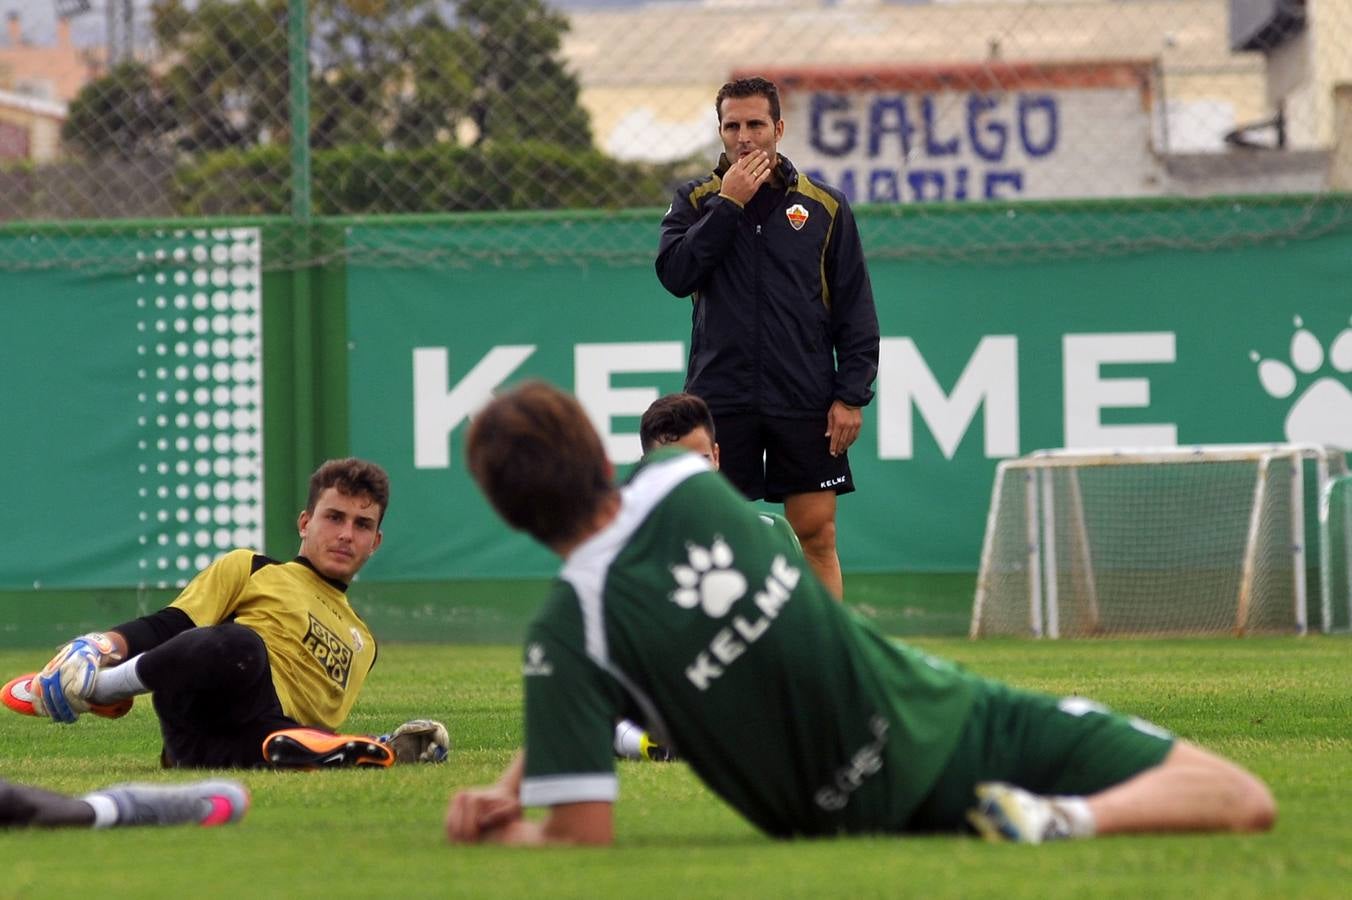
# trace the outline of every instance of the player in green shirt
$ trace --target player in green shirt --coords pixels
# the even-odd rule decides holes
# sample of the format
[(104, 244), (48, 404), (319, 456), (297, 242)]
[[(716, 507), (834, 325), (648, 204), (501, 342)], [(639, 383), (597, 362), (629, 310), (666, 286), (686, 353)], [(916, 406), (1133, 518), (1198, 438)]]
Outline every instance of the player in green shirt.
[[(1275, 804), (1264, 782), (1232, 763), (1143, 722), (1116, 715), (1086, 700), (1029, 694), (979, 677), (883, 636), (837, 601), (703, 458), (693, 454), (655, 453), (618, 489), (599, 438), (578, 402), (551, 386), (534, 381), (499, 396), (476, 415), (468, 436), (468, 469), (498, 513), (563, 558), (562, 571), (529, 630), (524, 655), (525, 747), (495, 785), (456, 793), (447, 814), (448, 837), (457, 842), (607, 844), (613, 840), (612, 808), (618, 789), (611, 746), (613, 723), (621, 715), (641, 720), (661, 742), (677, 735), (680, 754), (707, 785), (763, 831), (776, 836), (976, 829), (991, 837), (1030, 842), (1122, 832), (1267, 829), (1275, 819)], [(544, 819), (526, 820), (523, 807), (549, 807)]]
[[(701, 455), (715, 471), (719, 469), (719, 450), (712, 413), (702, 399), (690, 393), (678, 392), (660, 397), (650, 405), (641, 418), (639, 435), (642, 452), (645, 456), (664, 447), (681, 448)], [(631, 719), (622, 719), (616, 726), (613, 742), (615, 754), (623, 758), (658, 761), (670, 761), (677, 758), (671, 747), (657, 742), (648, 731)], [(775, 513), (760, 510), (759, 515), (763, 523), (794, 548), (794, 561), (802, 561), (801, 543), (787, 519)]]

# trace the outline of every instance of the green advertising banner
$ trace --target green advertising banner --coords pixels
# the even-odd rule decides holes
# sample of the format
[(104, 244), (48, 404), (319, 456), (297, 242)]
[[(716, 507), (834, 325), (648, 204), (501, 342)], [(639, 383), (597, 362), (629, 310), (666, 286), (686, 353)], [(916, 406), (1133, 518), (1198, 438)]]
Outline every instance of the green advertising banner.
[[(850, 456), (858, 491), (840, 501), (838, 542), (846, 571), (973, 571), (976, 567), (996, 462), (1040, 448), (1291, 441), (1352, 445), (1352, 236), (1345, 228), (1306, 240), (1200, 251), (1164, 249), (1105, 258), (870, 259), (883, 339), (877, 395)], [(467, 418), (496, 388), (527, 378), (544, 378), (577, 393), (621, 468), (638, 457), (637, 417), (653, 398), (682, 385), (689, 326), (689, 302), (666, 295), (648, 264), (632, 259), (633, 222), (614, 225), (618, 262), (587, 265), (518, 255), (508, 262), (458, 250), (455, 226), (419, 232), (420, 248), (409, 249), (406, 232), (377, 225), (353, 226), (347, 288), (351, 450), (387, 465), (395, 486), (384, 546), (363, 577), (388, 581), (541, 576), (556, 570), (555, 560), (499, 523), (471, 485), (461, 458)], [(395, 268), (382, 261), (417, 252), (462, 261), (450, 269)], [(1118, 208), (1083, 214), (1085, 228), (1098, 234), (1134, 225)], [(858, 213), (866, 246), (895, 221), (883, 210)], [(593, 223), (588, 240), (607, 247), (603, 226)]]
[[(554, 559), (500, 524), (470, 483), (461, 460), (467, 417), (498, 387), (534, 376), (562, 385), (582, 398), (621, 473), (638, 457), (637, 418), (653, 398), (682, 386), (690, 318), (689, 300), (670, 297), (658, 286), (650, 263), (660, 211), (579, 216), (457, 217), (348, 224), (339, 261), (308, 280), (272, 274), (273, 292), (264, 300), (263, 232), (257, 227), (205, 228), (108, 227), (96, 233), (30, 242), (21, 232), (0, 233), (4, 257), (29, 260), (0, 281), (6, 326), (0, 330), (0, 462), (11, 475), (3, 506), (13, 526), (0, 548), (0, 591), (112, 588), (171, 590), (230, 547), (264, 545), (263, 330), (269, 328), (268, 471), (277, 477), (267, 509), (277, 554), (292, 552), (290, 523), (314, 456), (351, 450), (387, 465), (395, 488), (383, 549), (362, 576), (372, 583), (539, 577), (556, 571)], [(996, 462), (1040, 448), (1282, 441), (1352, 444), (1352, 228), (1332, 220), (1301, 240), (1226, 246), (1237, 205), (1152, 205), (1056, 208), (1053, 220), (1110, 247), (1117, 232), (1136, 250), (1104, 258), (1050, 254), (1024, 260), (989, 237), (1010, 214), (989, 208), (912, 218), (885, 207), (859, 210), (884, 335), (876, 397), (851, 457), (859, 490), (840, 501), (841, 562), (849, 572), (974, 572)], [(1168, 233), (1176, 216), (1211, 250), (1141, 249), (1140, 233)], [(1281, 225), (1300, 205), (1244, 209), (1245, 224)], [(975, 217), (988, 248), (966, 251), (950, 239)], [(84, 258), (129, 260), (118, 269), (70, 264)]]
[(0, 329), (0, 469), (7, 473), (3, 507), (9, 526), (0, 553), (0, 591), (87, 588), (170, 588), (183, 584), (218, 554), (235, 546), (261, 546), (262, 472), (259, 234), (253, 229), (155, 231), (49, 240), (42, 245), (59, 259), (114, 258), (138, 261), (126, 271), (85, 271), (68, 263), (47, 265), (29, 255), (32, 268), (3, 275), (4, 327)]
[(133, 461), (137, 443), (136, 368), (138, 336), (134, 324), (134, 298), (112, 279), (90, 279), (65, 271), (8, 274), (5, 279), (4, 327), (0, 329), (0, 416), (5, 438), (0, 443), (0, 465), (7, 474), (4, 506), (9, 525), (0, 564), (0, 587), (34, 589), (106, 578), (133, 585), (139, 578), (137, 477)]

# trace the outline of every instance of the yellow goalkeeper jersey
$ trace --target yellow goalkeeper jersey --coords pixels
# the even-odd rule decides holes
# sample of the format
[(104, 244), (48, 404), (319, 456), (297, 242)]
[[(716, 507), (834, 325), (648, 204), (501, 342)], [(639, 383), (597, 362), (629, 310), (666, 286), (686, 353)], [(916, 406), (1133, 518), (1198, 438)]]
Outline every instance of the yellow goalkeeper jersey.
[(377, 649), (373, 634), (349, 604), (343, 583), (325, 578), (300, 559), (280, 563), (243, 548), (228, 553), (200, 572), (170, 605), (182, 610), (199, 627), (232, 621), (256, 631), (266, 645), (274, 686), (284, 712), (302, 725), (318, 726), (337, 731), (348, 715), (375, 660)]

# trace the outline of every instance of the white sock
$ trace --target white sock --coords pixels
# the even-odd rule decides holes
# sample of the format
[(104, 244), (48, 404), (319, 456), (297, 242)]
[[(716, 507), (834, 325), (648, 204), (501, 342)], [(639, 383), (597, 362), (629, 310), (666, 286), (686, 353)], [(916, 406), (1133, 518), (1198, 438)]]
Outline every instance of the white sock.
[(630, 759), (642, 759), (641, 748), (641, 742), (644, 732), (642, 728), (632, 721), (626, 719), (620, 721), (616, 726), (613, 746), (617, 755)]
[(117, 824), (118, 814), (116, 805), (110, 797), (99, 793), (92, 793), (80, 798), (93, 808), (95, 818), (92, 828), (99, 829), (110, 827)]
[(1078, 796), (1058, 796), (1048, 798), (1056, 812), (1061, 816), (1067, 827), (1069, 836), (1073, 838), (1085, 838), (1094, 836), (1096, 832), (1096, 822), (1086, 799)]
[(94, 689), (90, 697), (92, 703), (103, 705), (147, 692), (146, 686), (141, 682), (137, 669), (140, 657), (139, 655), (115, 667), (100, 669), (96, 677)]

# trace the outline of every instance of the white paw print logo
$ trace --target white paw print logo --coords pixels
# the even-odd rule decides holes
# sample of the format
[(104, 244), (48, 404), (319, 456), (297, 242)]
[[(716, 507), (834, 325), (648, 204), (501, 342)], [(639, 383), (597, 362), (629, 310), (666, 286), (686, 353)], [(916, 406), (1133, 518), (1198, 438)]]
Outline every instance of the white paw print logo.
[(717, 535), (707, 549), (695, 544), (688, 545), (688, 564), (677, 564), (670, 568), (678, 587), (670, 595), (670, 599), (682, 608), (689, 609), (701, 606), (706, 614), (716, 619), (725, 615), (733, 604), (746, 593), (747, 585), (745, 577), (732, 567), (734, 557), (731, 547)]
[[(1293, 403), (1285, 420), (1285, 434), (1288, 441), (1352, 447), (1352, 392), (1343, 379), (1332, 375), (1324, 375), (1304, 385)], [(1290, 363), (1275, 359), (1262, 359), (1255, 350), (1249, 356), (1258, 366), (1258, 378), (1265, 392), (1276, 399), (1290, 398), (1301, 386), (1302, 376), (1314, 376), (1327, 362), (1334, 372), (1344, 375), (1352, 371), (1352, 327), (1345, 328), (1332, 340), (1327, 352), (1316, 336), (1304, 327), (1302, 319), (1298, 315), (1294, 320), (1295, 329), (1290, 344)]]

